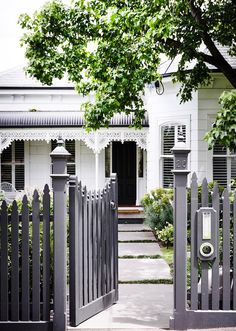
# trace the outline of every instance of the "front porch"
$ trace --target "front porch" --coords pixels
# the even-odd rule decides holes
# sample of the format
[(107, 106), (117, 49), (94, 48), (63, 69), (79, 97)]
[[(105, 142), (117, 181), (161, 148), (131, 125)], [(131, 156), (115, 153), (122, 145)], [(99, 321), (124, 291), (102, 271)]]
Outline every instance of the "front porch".
[(132, 206), (139, 205), (141, 197), (146, 193), (147, 179), (147, 158), (146, 145), (148, 130), (148, 121), (144, 122), (144, 127), (140, 130), (128, 128), (132, 122), (132, 116), (121, 114), (114, 117), (109, 128), (100, 129), (96, 132), (86, 132), (83, 127), (83, 114), (79, 112), (68, 112), (61, 114), (54, 112), (41, 112), (16, 112), (12, 113), (2, 112), (0, 119), (1, 165), (1, 182), (10, 182), (19, 190), (29, 191), (36, 187), (41, 189), (46, 181), (51, 187), (51, 163), (49, 155), (54, 146), (54, 142), (59, 136), (63, 139), (67, 148), (71, 154), (67, 164), (67, 172), (72, 175), (76, 175), (89, 189), (101, 189), (111, 172), (117, 172), (119, 180), (119, 205), (126, 206)]

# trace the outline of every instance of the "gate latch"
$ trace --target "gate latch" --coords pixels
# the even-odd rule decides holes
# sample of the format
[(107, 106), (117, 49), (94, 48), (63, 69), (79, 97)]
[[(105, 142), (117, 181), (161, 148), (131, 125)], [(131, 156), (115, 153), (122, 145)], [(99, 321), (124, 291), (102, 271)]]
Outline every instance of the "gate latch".
[(116, 203), (114, 201), (110, 201), (110, 205), (112, 210), (116, 210)]

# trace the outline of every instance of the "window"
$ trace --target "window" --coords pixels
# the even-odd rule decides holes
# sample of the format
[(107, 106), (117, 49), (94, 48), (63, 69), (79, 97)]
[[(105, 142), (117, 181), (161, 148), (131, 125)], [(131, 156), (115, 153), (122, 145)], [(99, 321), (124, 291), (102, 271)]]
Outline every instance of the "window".
[(162, 184), (164, 188), (174, 187), (173, 186), (173, 175), (171, 171), (173, 170), (174, 164), (173, 156), (171, 150), (174, 146), (177, 141), (178, 136), (182, 133), (184, 140), (185, 143), (186, 141), (186, 126), (184, 125), (170, 125), (168, 126), (163, 126), (161, 130), (162, 144), (161, 158), (162, 168)]
[(216, 144), (213, 148), (213, 181), (217, 181), (219, 185), (223, 185), (225, 187), (230, 187), (234, 188), (236, 187), (235, 183), (232, 185), (232, 180), (236, 180), (236, 152), (234, 151), (231, 152), (224, 147), (219, 144)]
[[(70, 175), (75, 175), (76, 173), (75, 153), (75, 140), (65, 140), (65, 147), (68, 152), (72, 154), (71, 155), (68, 159), (67, 162), (67, 173)], [(54, 150), (57, 146), (57, 142), (56, 140), (52, 140), (51, 145), (51, 150)]]
[(25, 181), (24, 170), (24, 141), (14, 141), (9, 147), (4, 150), (3, 151), (1, 155), (1, 182), (8, 182), (12, 184), (18, 190), (23, 190), (24, 188)]

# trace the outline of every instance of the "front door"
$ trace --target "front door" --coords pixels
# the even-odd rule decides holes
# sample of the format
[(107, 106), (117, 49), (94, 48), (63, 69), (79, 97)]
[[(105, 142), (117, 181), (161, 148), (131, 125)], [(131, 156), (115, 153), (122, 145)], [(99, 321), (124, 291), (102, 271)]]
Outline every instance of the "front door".
[(123, 142), (125, 143), (117, 142), (113, 142), (112, 149), (112, 172), (117, 173), (118, 179), (118, 201), (119, 205), (135, 205), (136, 203), (136, 142)]

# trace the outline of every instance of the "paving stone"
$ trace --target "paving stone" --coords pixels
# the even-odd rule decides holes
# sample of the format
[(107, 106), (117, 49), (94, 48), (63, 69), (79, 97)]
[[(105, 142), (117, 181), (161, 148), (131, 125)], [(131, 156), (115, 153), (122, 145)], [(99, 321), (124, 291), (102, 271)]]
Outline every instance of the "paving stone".
[(119, 281), (136, 281), (147, 280), (168, 279), (172, 279), (170, 272), (170, 269), (167, 263), (162, 259), (119, 259)]
[(121, 257), (126, 255), (133, 256), (145, 255), (148, 256), (162, 255), (159, 244), (155, 242), (156, 243), (119, 243), (118, 246), (118, 252)]
[(151, 240), (156, 241), (156, 239), (153, 233), (151, 232), (119, 232), (118, 235), (118, 240), (121, 241), (136, 241), (138, 240), (142, 241), (147, 240)]
[(118, 224), (118, 231), (142, 231), (146, 230), (151, 231), (151, 228), (146, 224)]
[(86, 321), (75, 329), (97, 330), (95, 329), (105, 330), (110, 330), (114, 331), (118, 329), (126, 330), (131, 329), (137, 329), (141, 331), (153, 329), (157, 330), (163, 328), (169, 328), (169, 318), (172, 313), (173, 305), (173, 285), (139, 284), (130, 285), (126, 284), (119, 284), (119, 299), (118, 303), (109, 308)]

